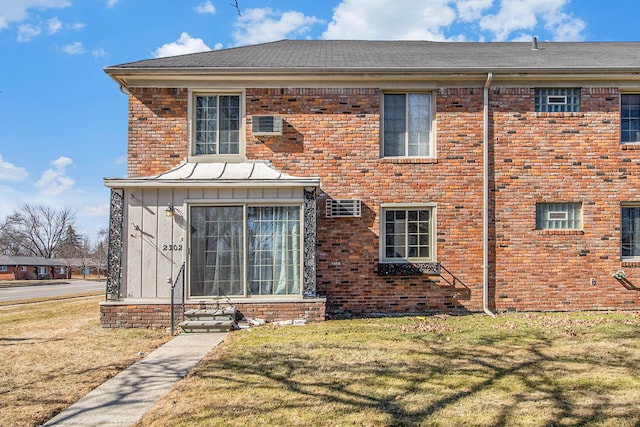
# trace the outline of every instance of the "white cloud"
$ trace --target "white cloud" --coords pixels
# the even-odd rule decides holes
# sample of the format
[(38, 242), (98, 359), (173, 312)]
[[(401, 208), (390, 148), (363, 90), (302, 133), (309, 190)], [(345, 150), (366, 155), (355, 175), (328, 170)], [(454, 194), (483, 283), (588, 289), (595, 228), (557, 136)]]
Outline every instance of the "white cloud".
[(117, 4), (119, 0), (107, 0), (107, 6), (111, 8), (115, 6), (116, 2)]
[(498, 13), (482, 17), (479, 23), (481, 29), (494, 33), (496, 41), (504, 41), (509, 39), (514, 32), (534, 31), (540, 20), (545, 29), (551, 33), (553, 40), (577, 41), (582, 39), (581, 33), (586, 26), (585, 22), (563, 12), (570, 0), (502, 0)]
[(204, 42), (201, 38), (193, 38), (185, 32), (183, 32), (177, 41), (165, 44), (158, 48), (153, 54), (154, 58), (173, 56), (192, 53), (207, 51), (211, 50)]
[(87, 53), (87, 50), (86, 50), (81, 42), (73, 42), (75, 43), (68, 44), (61, 47), (60, 50), (65, 53), (71, 55), (77, 55)]
[(332, 20), (321, 37), (328, 39), (415, 40), (451, 41), (456, 40), (491, 40), (498, 41), (530, 39), (532, 34), (546, 32), (552, 40), (578, 41), (583, 39), (583, 33), (586, 27), (586, 23), (567, 12), (570, 0), (433, 0), (427, 2), (419, 0), (405, 0), (400, 6), (396, 0), (342, 0), (334, 10)]
[(109, 211), (109, 204), (105, 203), (105, 204), (94, 206), (86, 206), (82, 209), (81, 214), (81, 215), (88, 216), (104, 216), (108, 215)]
[(35, 184), (35, 187), (38, 188), (41, 195), (52, 196), (58, 195), (65, 191), (70, 189), (74, 186), (75, 182), (72, 178), (66, 176), (66, 168), (74, 163), (71, 158), (62, 156), (51, 162), (52, 168), (46, 170)]
[(216, 43), (213, 50), (219, 50), (223, 48), (223, 44), (221, 43)]
[(363, 39), (378, 40), (385, 39), (408, 40), (445, 40), (444, 29), (453, 23), (456, 17), (456, 11), (450, 6), (451, 0), (433, 0), (426, 2), (416, 0), (405, 2), (400, 7), (395, 0), (345, 0), (334, 9), (332, 21), (322, 36), (326, 39)]
[(28, 174), (25, 168), (16, 166), (8, 162), (4, 161), (2, 155), (0, 155), (0, 180), (3, 181), (17, 182), (22, 181), (27, 178)]
[(27, 42), (31, 40), (31, 39), (40, 35), (42, 31), (39, 26), (34, 26), (30, 24), (23, 24), (18, 27), (18, 31), (17, 42)]
[(474, 21), (480, 18), (482, 14), (485, 10), (490, 8), (493, 4), (493, 0), (458, 0), (456, 3), (456, 7), (460, 20), (468, 22)]
[(16, 23), (24, 21), (28, 16), (28, 10), (35, 8), (42, 9), (71, 7), (71, 1), (67, 0), (0, 0), (0, 29), (8, 28), (11, 23)]
[(300, 12), (290, 11), (282, 13), (273, 11), (271, 8), (257, 8), (255, 9), (247, 9), (238, 19), (234, 25), (236, 29), (233, 33), (234, 42), (239, 45), (259, 43), (283, 39), (290, 37), (298, 37), (307, 35), (310, 31), (312, 26), (324, 22), (316, 17), (309, 17)]
[(65, 25), (65, 29), (66, 28), (73, 30), (78, 30), (82, 29), (86, 27), (86, 24), (81, 22), (76, 22), (76, 23)]
[(62, 27), (62, 22), (56, 17), (50, 19), (46, 21), (47, 26), (48, 34), (54, 34), (58, 32)]
[(100, 58), (105, 56), (106, 55), (106, 51), (104, 49), (100, 48), (96, 49), (94, 49), (92, 50), (91, 55), (95, 58)]
[(215, 14), (216, 10), (214, 6), (211, 2), (212, 1), (207, 1), (195, 7), (194, 9), (197, 13), (202, 14)]

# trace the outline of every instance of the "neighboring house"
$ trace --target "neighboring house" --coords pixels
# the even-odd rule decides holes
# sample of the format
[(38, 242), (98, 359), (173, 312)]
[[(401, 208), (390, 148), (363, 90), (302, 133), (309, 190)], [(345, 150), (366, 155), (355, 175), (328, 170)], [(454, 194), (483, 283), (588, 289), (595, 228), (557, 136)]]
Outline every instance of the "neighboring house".
[(0, 280), (32, 280), (55, 279), (62, 279), (67, 278), (67, 268), (62, 260), (49, 259), (40, 257), (16, 256), (8, 256), (0, 255)]
[(110, 249), (106, 300), (101, 306), (103, 327), (166, 326), (172, 283), (181, 283), (183, 264), (187, 306), (229, 299), (247, 316), (276, 320), (299, 318), (322, 320), (328, 315), (541, 310), (640, 309), (640, 192), (640, 43), (445, 43), (410, 41), (285, 41), (110, 66), (105, 70), (129, 96), (128, 177), (104, 179), (111, 192)]

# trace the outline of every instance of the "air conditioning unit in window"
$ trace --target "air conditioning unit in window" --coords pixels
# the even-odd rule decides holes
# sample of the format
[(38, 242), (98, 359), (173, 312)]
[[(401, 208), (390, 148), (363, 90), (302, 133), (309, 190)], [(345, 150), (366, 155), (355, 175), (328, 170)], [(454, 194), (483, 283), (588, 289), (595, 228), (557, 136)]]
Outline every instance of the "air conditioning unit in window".
[(283, 124), (282, 117), (277, 115), (254, 115), (252, 118), (252, 131), (253, 135), (260, 136), (282, 135), (283, 131)]
[(330, 199), (326, 201), (326, 216), (336, 218), (361, 217), (361, 200), (354, 199), (344, 200), (338, 200)]

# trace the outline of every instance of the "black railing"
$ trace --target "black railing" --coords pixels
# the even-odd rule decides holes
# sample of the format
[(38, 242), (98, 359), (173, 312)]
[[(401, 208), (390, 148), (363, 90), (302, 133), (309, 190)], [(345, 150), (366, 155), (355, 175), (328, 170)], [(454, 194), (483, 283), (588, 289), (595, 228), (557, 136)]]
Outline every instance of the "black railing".
[(176, 323), (175, 319), (176, 301), (175, 303), (176, 295), (176, 286), (181, 283), (180, 291), (180, 295), (178, 297), (181, 301), (179, 305), (179, 310), (182, 316), (184, 315), (185, 295), (185, 276), (184, 272), (185, 268), (185, 263), (183, 262), (173, 283), (171, 287), (170, 315), (170, 324), (171, 335), (173, 336), (175, 332)]

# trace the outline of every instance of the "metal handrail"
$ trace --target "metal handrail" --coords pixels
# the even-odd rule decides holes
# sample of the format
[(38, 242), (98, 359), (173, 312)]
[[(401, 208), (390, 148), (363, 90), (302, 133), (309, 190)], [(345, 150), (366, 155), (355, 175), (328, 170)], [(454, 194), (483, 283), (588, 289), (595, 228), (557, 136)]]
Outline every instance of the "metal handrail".
[(175, 292), (175, 288), (181, 276), (182, 278), (182, 310), (184, 313), (184, 296), (185, 280), (184, 276), (185, 262), (183, 262), (171, 287), (170, 306), (170, 324), (171, 322), (170, 329), (171, 334), (173, 337), (175, 330), (175, 320), (174, 307), (175, 305), (174, 300)]

